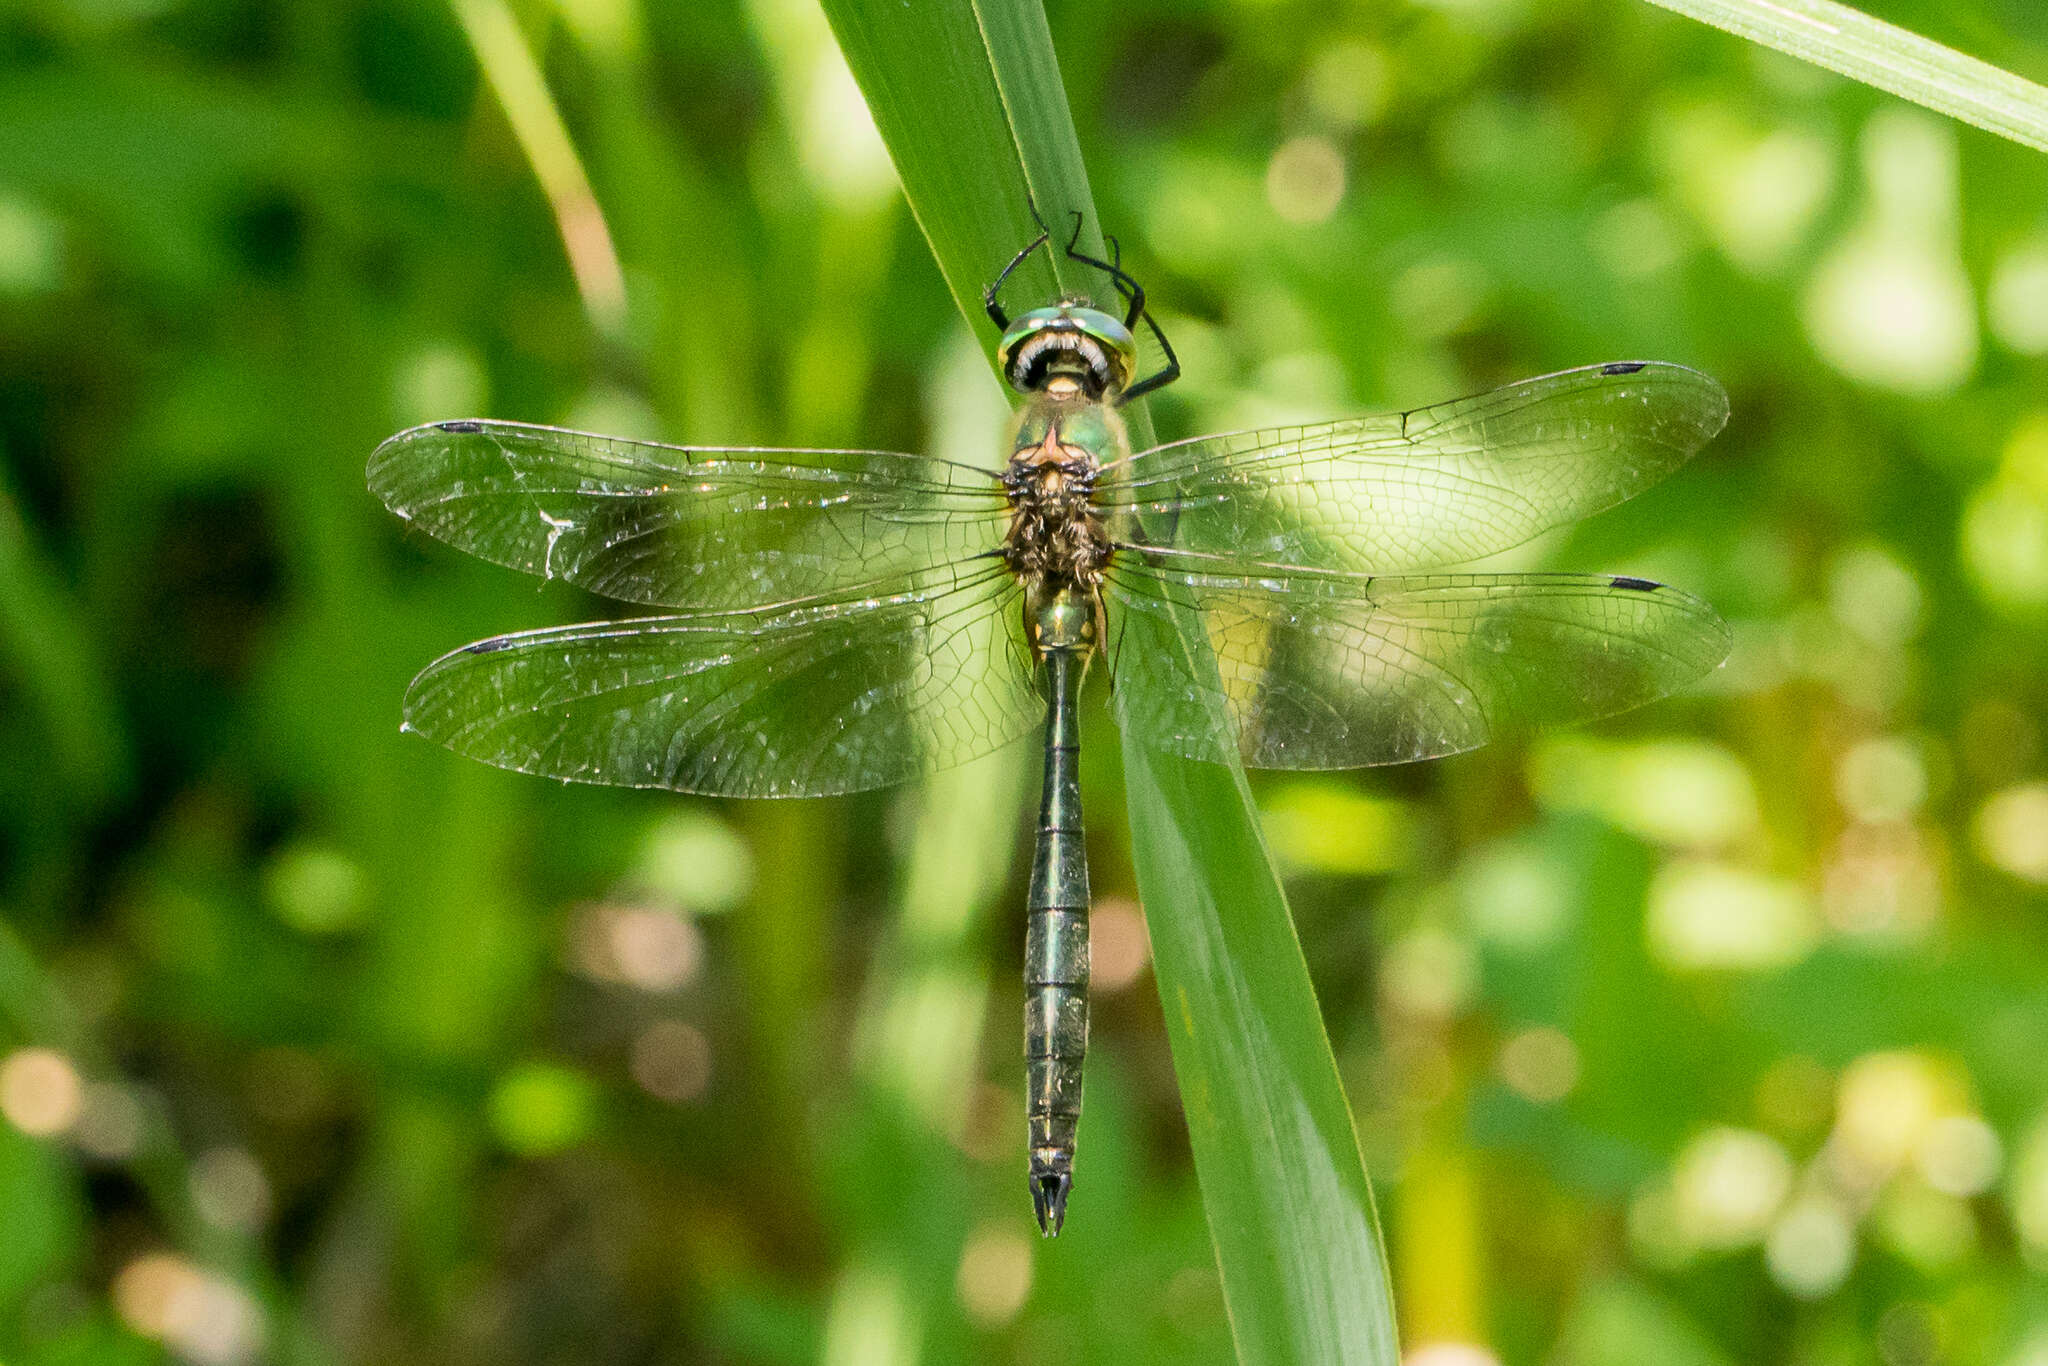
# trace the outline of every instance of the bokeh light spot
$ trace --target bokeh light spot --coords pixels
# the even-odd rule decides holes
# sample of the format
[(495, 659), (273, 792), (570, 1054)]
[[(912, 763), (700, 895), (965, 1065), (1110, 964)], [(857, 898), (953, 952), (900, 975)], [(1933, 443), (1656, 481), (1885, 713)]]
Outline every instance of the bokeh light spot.
[(1820, 263), (1805, 297), (1803, 316), (1816, 348), (1843, 374), (1862, 382), (1920, 397), (1953, 391), (1969, 377), (1977, 360), (1975, 302), (1967, 275), (1955, 256), (1918, 241), (1868, 234), (1847, 238)]
[(124, 1321), (140, 1335), (163, 1342), (200, 1366), (238, 1366), (255, 1358), (263, 1346), (264, 1326), (260, 1309), (247, 1292), (221, 1276), (205, 1271), (173, 1253), (150, 1253), (129, 1262), (115, 1278), (112, 1292), (115, 1306)]
[(1674, 739), (1619, 745), (1582, 736), (1554, 736), (1539, 744), (1530, 755), (1530, 781), (1539, 800), (1555, 808), (1594, 811), (1614, 825), (1653, 841), (1679, 848), (1702, 850), (1724, 847), (1753, 833), (1761, 822), (1753, 778), (1741, 758), (1723, 747), (1702, 741)]
[(594, 1085), (579, 1071), (551, 1063), (527, 1063), (513, 1069), (501, 1079), (491, 1094), (488, 1110), (491, 1127), (507, 1150), (523, 1156), (541, 1156), (570, 1148), (587, 1136), (595, 1123), (596, 1097)]
[(1499, 1359), (1485, 1348), (1471, 1343), (1446, 1341), (1427, 1343), (1419, 1346), (1402, 1355), (1402, 1366), (1500, 1366)]
[(28, 1047), (14, 1051), (0, 1062), (0, 1114), (23, 1133), (40, 1138), (56, 1137), (68, 1131), (78, 1119), (82, 1109), (83, 1083), (69, 1057), (50, 1048)]
[(194, 1205), (203, 1218), (218, 1228), (250, 1234), (260, 1229), (270, 1215), (272, 1198), (269, 1181), (253, 1156), (241, 1148), (223, 1147), (206, 1150), (193, 1161), (188, 1182)]
[(1684, 204), (1723, 253), (1742, 270), (1760, 277), (1776, 273), (1785, 266), (1833, 195), (1837, 171), (1836, 151), (1829, 141), (1797, 128), (1758, 131), (1745, 126), (1729, 108), (1704, 103), (1666, 120), (1658, 130), (1658, 153)]
[(367, 879), (359, 864), (340, 849), (324, 843), (300, 842), (279, 850), (263, 868), (263, 889), (267, 906), (285, 923), (308, 934), (331, 934), (354, 928), (366, 920), (370, 902)]
[(1928, 797), (1929, 777), (1920, 746), (1906, 737), (1886, 736), (1861, 741), (1845, 752), (1836, 770), (1836, 793), (1845, 810), (1857, 820), (1868, 822), (1900, 821), (1916, 812)]
[(106, 1161), (122, 1161), (134, 1156), (141, 1147), (145, 1130), (145, 1113), (142, 1105), (126, 1087), (114, 1082), (93, 1082), (85, 1087), (82, 1107), (72, 1134), (73, 1141), (88, 1154)]
[(1887, 108), (1870, 117), (1861, 141), (1869, 198), (1865, 219), (1822, 257), (1804, 295), (1803, 316), (1816, 347), (1840, 372), (1865, 383), (1917, 395), (1945, 394), (1960, 385), (1975, 368), (1979, 347), (1976, 298), (1956, 244), (1958, 181), (1956, 139), (1946, 125), (1916, 112)]
[(1950, 1114), (1936, 1119), (1928, 1127), (1915, 1150), (1915, 1167), (1931, 1188), (1945, 1195), (1967, 1198), (1982, 1194), (1994, 1184), (2000, 1172), (2004, 1153), (1997, 1133), (1985, 1120), (1973, 1114)]
[(2007, 348), (2024, 355), (2048, 354), (2048, 243), (2032, 242), (2009, 252), (1996, 264), (1986, 300), (1991, 333)]
[(1672, 1181), (1680, 1230), (1692, 1245), (1709, 1251), (1745, 1246), (1762, 1238), (1792, 1188), (1793, 1169), (1790, 1159), (1777, 1141), (1757, 1132), (1717, 1127), (1702, 1134), (1685, 1147), (1675, 1166)]
[(1446, 1020), (1458, 1014), (1470, 1000), (1478, 985), (1479, 962), (1472, 944), (1436, 926), (1423, 926), (1407, 932), (1389, 948), (1380, 968), (1380, 986), (1389, 1004), (1405, 1015), (1427, 1020)]
[(580, 40), (612, 60), (632, 53), (639, 45), (639, 7), (631, 0), (554, 0), (555, 6), (574, 29)]
[(699, 1098), (709, 1085), (712, 1067), (712, 1050), (708, 1038), (696, 1027), (678, 1020), (657, 1020), (642, 1031), (631, 1044), (629, 1066), (633, 1078), (648, 1094), (673, 1104), (684, 1104)]
[(653, 824), (646, 834), (633, 878), (650, 892), (701, 913), (725, 911), (743, 900), (752, 890), (755, 873), (753, 855), (746, 842), (721, 818), (699, 809), (670, 813)]
[(1948, 1068), (1913, 1050), (1864, 1054), (1844, 1069), (1838, 1089), (1836, 1126), (1829, 1142), (1829, 1155), (1836, 1174), (1852, 1189), (1873, 1189), (1906, 1164), (1940, 1116), (1964, 1111), (1961, 1087)]
[(2003, 1366), (2048, 1366), (2048, 1326), (2036, 1329), (2018, 1348), (2013, 1356), (2008, 1359)]
[(1342, 153), (1326, 138), (1314, 135), (1293, 138), (1282, 144), (1269, 160), (1265, 181), (1268, 203), (1279, 218), (1291, 224), (1309, 226), (1329, 220), (1343, 200), (1346, 187), (1346, 167)]
[(2036, 1270), (2048, 1270), (2048, 1118), (2042, 1118), (2033, 1125), (2015, 1158), (2008, 1197), (2016, 1228)]
[(1376, 122), (1385, 111), (1392, 95), (1392, 66), (1384, 49), (1363, 40), (1344, 40), (1328, 45), (1311, 60), (1306, 75), (1306, 91), (1310, 104), (1321, 117), (1340, 128), (1351, 129)]
[(391, 383), (393, 416), (399, 426), (408, 427), (428, 422), (483, 416), (490, 408), (489, 375), (483, 361), (473, 349), (455, 341), (438, 341), (424, 344), (398, 364)]
[(672, 910), (659, 907), (598, 903), (584, 907), (571, 928), (577, 970), (596, 980), (619, 983), (652, 993), (672, 992), (690, 983), (700, 969), (703, 956), (702, 934), (690, 919)]
[(1623, 280), (1637, 280), (1651, 277), (1676, 265), (1684, 253), (1684, 243), (1670, 214), (1655, 199), (1641, 198), (1620, 203), (1605, 211), (1594, 225), (1590, 241), (1609, 271)]
[(59, 223), (37, 204), (0, 189), (0, 294), (33, 294), (53, 289), (60, 283), (63, 271), (62, 233)]
[(2030, 782), (2009, 787), (1992, 795), (1979, 809), (1972, 823), (1972, 840), (1980, 856), (1991, 865), (2020, 879), (2039, 884), (2048, 884), (2048, 782)]
[(1580, 1072), (1579, 1051), (1569, 1036), (1554, 1027), (1540, 1026), (1517, 1032), (1502, 1046), (1497, 1062), (1497, 1069), (1503, 1081), (1516, 1092), (1539, 1104), (1553, 1104), (1568, 1095), (1578, 1083)]
[(1882, 547), (1867, 545), (1854, 548), (1841, 555), (1832, 567), (1829, 586), (1830, 607), (1837, 619), (1873, 645), (1897, 647), (1908, 643), (1919, 631), (1923, 608), (1923, 594), (1916, 574)]
[(1575, 905), (1572, 872), (1565, 862), (1533, 841), (1507, 841), (1489, 846), (1467, 860), (1457, 879), (1457, 889), (1466, 924), (1483, 940), (1498, 947), (1530, 952), (1552, 944), (1567, 930)]
[(1091, 909), (1089, 920), (1090, 956), (1090, 988), (1092, 992), (1108, 995), (1125, 990), (1136, 982), (1150, 960), (1150, 940), (1143, 913), (1137, 903), (1121, 898), (1104, 898)]
[(1821, 1299), (1841, 1287), (1854, 1265), (1856, 1243), (1854, 1223), (1849, 1212), (1836, 1199), (1811, 1194), (1794, 1201), (1772, 1225), (1765, 1243), (1766, 1266), (1773, 1280), (1789, 1294), (1802, 1299)]
[(2048, 604), (2048, 497), (2011, 478), (1994, 478), (1979, 488), (1966, 503), (1960, 537), (1962, 562), (1984, 599), (2003, 607), (2034, 611)]
[(1647, 933), (1652, 954), (1664, 964), (1681, 969), (1764, 970), (1788, 965), (1804, 957), (1818, 940), (1818, 917), (1812, 897), (1798, 883), (1715, 862), (1688, 860), (1666, 867), (1653, 879), (1648, 896)]
[(964, 1246), (955, 1279), (957, 1295), (966, 1314), (984, 1328), (998, 1328), (1014, 1319), (1030, 1293), (1033, 1264), (1033, 1245), (1010, 1222), (986, 1225), (974, 1232)]
[(811, 76), (809, 96), (800, 133), (802, 158), (807, 173), (825, 198), (845, 208), (860, 209), (881, 201), (897, 189), (896, 173), (867, 104), (837, 45), (827, 42), (820, 47)]
[(1276, 858), (1289, 870), (1359, 877), (1387, 874), (1406, 865), (1414, 853), (1415, 833), (1412, 809), (1404, 802), (1366, 795), (1336, 781), (1291, 782), (1261, 805), (1263, 827)]

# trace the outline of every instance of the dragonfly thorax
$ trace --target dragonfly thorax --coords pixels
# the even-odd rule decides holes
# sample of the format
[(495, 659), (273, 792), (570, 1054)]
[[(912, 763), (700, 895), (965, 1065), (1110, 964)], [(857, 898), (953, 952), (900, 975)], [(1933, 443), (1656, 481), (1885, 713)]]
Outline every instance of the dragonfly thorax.
[(1120, 420), (1103, 405), (1078, 399), (1065, 402), (1049, 394), (1038, 394), (1022, 411), (1004, 482), (1012, 513), (1002, 552), (1009, 570), (1027, 587), (1052, 592), (1071, 586), (1093, 595), (1113, 554), (1111, 536), (1092, 500), (1100, 466), (1122, 453), (1125, 441)]

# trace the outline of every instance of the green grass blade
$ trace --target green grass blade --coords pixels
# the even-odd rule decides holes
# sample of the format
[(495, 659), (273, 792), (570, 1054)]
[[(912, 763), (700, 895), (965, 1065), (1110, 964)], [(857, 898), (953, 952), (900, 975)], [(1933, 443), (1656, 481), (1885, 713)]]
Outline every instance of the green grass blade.
[[(1240, 1359), (1247, 1362), (1396, 1362), (1392, 1306), (1370, 1189), (1308, 972), (1241, 773), (1158, 756), (1126, 742), (1125, 759), (1135, 855), (1196, 1163)], [(1026, 191), (1056, 227), (1076, 209), (1084, 214), (1084, 249), (1100, 242), (1096, 219), (1042, 10), (1034, 0), (914, 5), (826, 0), (824, 6), (893, 157), (911, 204), (961, 309), (985, 337), (980, 289), (1034, 233)], [(1070, 275), (1070, 263), (1038, 257), (1012, 280), (1021, 307), (1094, 282)], [(1131, 411), (1133, 440), (1152, 441), (1148, 417)], [(1206, 653), (1206, 641), (1190, 628), (1184, 648)]]
[(1241, 772), (1163, 757), (1127, 740), (1123, 751), (1136, 857), (1178, 1080), (1240, 1361), (1281, 1363), (1361, 1362), (1393, 1366), (1399, 1357), (1392, 1299), (1369, 1183), (1293, 923), (1269, 862)]
[(1660, 6), (1810, 62), (2034, 148), (2048, 152), (2048, 88), (1829, 0), (1650, 0)]
[(592, 322), (602, 332), (615, 335), (623, 325), (626, 306), (624, 275), (604, 215), (540, 68), (521, 33), (516, 17), (505, 0), (450, 0), (456, 16), (475, 53), (480, 68), (498, 100), (554, 214), (572, 273)]

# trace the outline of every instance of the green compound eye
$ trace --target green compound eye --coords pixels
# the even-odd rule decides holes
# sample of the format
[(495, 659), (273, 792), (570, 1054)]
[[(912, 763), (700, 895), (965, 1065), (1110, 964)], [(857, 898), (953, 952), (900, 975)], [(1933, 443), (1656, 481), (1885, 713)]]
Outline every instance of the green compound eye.
[(1127, 388), (1136, 369), (1136, 341), (1129, 328), (1114, 316), (1085, 305), (1065, 304), (1032, 310), (1016, 319), (1004, 332), (999, 351), (1005, 377), (1018, 392), (1035, 392), (1057, 373), (1077, 377), (1092, 396)]

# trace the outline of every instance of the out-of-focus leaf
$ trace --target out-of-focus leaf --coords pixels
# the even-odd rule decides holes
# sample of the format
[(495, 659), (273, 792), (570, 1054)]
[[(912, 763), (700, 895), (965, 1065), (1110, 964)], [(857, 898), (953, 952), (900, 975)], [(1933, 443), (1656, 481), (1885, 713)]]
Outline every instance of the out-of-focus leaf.
[(0, 1236), (0, 1314), (17, 1310), (24, 1295), (51, 1274), (77, 1250), (81, 1228), (79, 1195), (57, 1149), (26, 1137), (6, 1122), (0, 1122), (0, 1210), (6, 1211), (5, 1236)]
[(1650, 0), (1656, 4), (1826, 68), (2040, 150), (2048, 152), (2048, 88), (1830, 0)]

